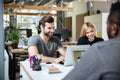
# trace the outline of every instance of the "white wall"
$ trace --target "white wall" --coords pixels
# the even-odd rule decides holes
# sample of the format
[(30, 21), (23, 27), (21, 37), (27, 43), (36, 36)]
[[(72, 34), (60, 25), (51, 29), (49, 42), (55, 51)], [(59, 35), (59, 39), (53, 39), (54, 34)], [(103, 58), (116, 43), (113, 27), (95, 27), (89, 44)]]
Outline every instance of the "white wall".
[(102, 13), (102, 27), (103, 25), (102, 30), (102, 38), (103, 36), (104, 40), (108, 40), (107, 29), (107, 23), (106, 25), (108, 15), (110, 14), (108, 13)]
[(96, 14), (96, 11), (99, 10), (103, 13), (104, 12), (109, 12), (111, 4), (110, 2), (92, 2), (93, 6), (91, 8), (91, 12), (92, 14)]
[(81, 14), (87, 12), (87, 7), (85, 2), (76, 1), (72, 1), (74, 2), (71, 2), (66, 6), (74, 8), (73, 9), (73, 11), (71, 12), (66, 12), (65, 16), (68, 17), (72, 16), (72, 40), (75, 40), (76, 36), (76, 15)]
[(94, 1), (92, 1), (92, 5), (93, 5), (91, 8), (91, 12), (92, 14), (96, 14), (97, 9), (98, 10), (101, 10), (102, 14), (103, 13), (109, 12), (112, 2), (113, 3), (117, 2), (117, 0), (109, 0), (106, 2)]
[(92, 15), (84, 17), (84, 22), (89, 22), (93, 23), (96, 27), (98, 33), (102, 31), (102, 27), (101, 29), (102, 25), (102, 14), (94, 14), (96, 15)]

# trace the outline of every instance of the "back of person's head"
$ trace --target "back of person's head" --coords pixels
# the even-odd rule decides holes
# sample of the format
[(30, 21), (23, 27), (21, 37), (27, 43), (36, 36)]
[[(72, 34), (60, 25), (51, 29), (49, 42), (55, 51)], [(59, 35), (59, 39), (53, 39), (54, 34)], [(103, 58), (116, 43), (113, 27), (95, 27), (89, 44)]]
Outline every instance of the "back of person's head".
[[(95, 25), (89, 22), (87, 22), (83, 24), (81, 29), (80, 36), (81, 37), (85, 36), (86, 34), (87, 29), (89, 28), (93, 28), (95, 31), (95, 33), (97, 32), (96, 29)], [(95, 35), (96, 35), (97, 34), (95, 34)]]
[(48, 23), (53, 23), (54, 22), (54, 18), (51, 16), (46, 16), (42, 17), (42, 18), (39, 22), (39, 28), (40, 26), (45, 27), (45, 23), (47, 22)]
[[(116, 27), (115, 37), (114, 35), (115, 38), (118, 34), (119, 36), (120, 30), (120, 0), (116, 1), (118, 2), (112, 4), (111, 6), (110, 13), (108, 17), (107, 24), (107, 25), (109, 29), (112, 25), (116, 25), (117, 29)], [(109, 36), (109, 32), (108, 33), (108, 37), (110, 38), (114, 38), (111, 36)]]

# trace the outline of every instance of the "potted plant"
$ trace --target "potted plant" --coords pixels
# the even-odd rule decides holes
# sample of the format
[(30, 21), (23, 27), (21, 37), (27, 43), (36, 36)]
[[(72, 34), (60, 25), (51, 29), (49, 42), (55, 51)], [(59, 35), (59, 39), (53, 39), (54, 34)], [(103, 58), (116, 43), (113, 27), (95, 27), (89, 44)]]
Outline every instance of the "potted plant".
[(7, 34), (7, 39), (8, 41), (12, 41), (12, 46), (13, 48), (17, 48), (19, 39), (21, 36), (19, 32), (19, 29), (16, 27), (12, 27), (10, 30), (8, 36)]

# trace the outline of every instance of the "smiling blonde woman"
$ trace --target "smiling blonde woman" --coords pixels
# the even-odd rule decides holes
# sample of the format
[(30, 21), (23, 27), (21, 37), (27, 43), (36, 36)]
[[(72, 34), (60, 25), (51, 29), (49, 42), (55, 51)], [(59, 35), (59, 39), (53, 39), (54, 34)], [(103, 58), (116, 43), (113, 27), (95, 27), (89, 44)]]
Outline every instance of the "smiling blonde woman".
[(87, 23), (84, 23), (81, 29), (80, 38), (78, 39), (78, 43), (76, 44), (81, 45), (92, 45), (92, 44), (100, 41), (104, 41), (102, 38), (96, 37), (97, 31), (96, 32), (96, 28), (92, 23), (88, 22), (85, 22)]

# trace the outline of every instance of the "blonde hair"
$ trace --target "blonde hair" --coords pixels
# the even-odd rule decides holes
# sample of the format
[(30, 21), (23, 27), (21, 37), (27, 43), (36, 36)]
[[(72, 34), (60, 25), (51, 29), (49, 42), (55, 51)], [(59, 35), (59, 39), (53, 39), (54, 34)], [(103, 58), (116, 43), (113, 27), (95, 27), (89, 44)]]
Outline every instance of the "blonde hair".
[(95, 25), (89, 22), (87, 22), (83, 24), (81, 29), (80, 36), (81, 37), (85, 36), (86, 34), (87, 29), (90, 27), (94, 29), (95, 33), (96, 36), (97, 32)]

